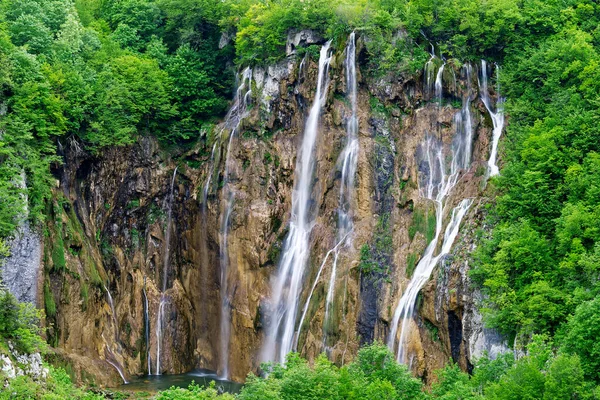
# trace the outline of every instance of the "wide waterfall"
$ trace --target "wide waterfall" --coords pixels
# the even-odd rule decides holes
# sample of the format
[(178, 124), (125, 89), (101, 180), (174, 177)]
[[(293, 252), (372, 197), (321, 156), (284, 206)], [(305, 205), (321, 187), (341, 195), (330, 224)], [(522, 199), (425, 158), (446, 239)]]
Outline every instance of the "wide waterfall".
[(488, 162), (488, 176), (494, 176), (499, 174), (499, 169), (496, 163), (499, 140), (504, 126), (504, 109), (503, 111), (504, 99), (500, 95), (499, 84), (498, 80), (499, 74), (499, 67), (496, 65), (497, 91), (496, 89), (497, 99), (496, 107), (494, 111), (489, 94), (488, 87), (488, 69), (486, 61), (482, 59), (481, 64), (481, 70), (479, 82), (479, 89), (482, 101), (484, 104), (491, 117), (493, 126), (492, 145)]
[[(443, 229), (444, 215), (448, 198), (457, 182), (461, 171), (469, 168), (471, 155), (472, 127), (470, 108), (470, 86), (463, 99), (463, 106), (461, 110), (455, 117), (455, 133), (450, 151), (451, 159), (448, 166), (448, 159), (441, 139), (428, 135), (420, 149), (422, 161), (419, 170), (419, 183), (420, 197), (432, 201), (435, 207), (436, 224), (435, 235), (426, 248), (394, 312), (388, 341), (388, 345), (393, 351), (397, 348), (397, 359), (401, 362), (407, 362), (407, 337), (413, 317), (415, 304), (418, 293), (428, 280), (435, 266), (442, 257), (449, 252), (458, 232), (462, 220), (472, 203), (472, 199), (463, 199), (453, 210), (442, 239), (441, 234)], [(441, 237), (442, 241), (441, 251), (434, 255)], [(470, 69), (465, 68), (466, 80), (470, 80)], [(396, 339), (401, 318), (400, 339)], [(442, 94), (441, 90), (437, 94), (440, 105), (442, 98)], [(441, 88), (441, 75), (438, 71), (439, 84)]]
[(228, 275), (229, 265), (228, 246), (229, 222), (233, 208), (235, 194), (230, 184), (230, 178), (232, 166), (231, 155), (231, 150), (232, 144), (242, 119), (246, 116), (251, 94), (251, 84), (252, 70), (247, 67), (242, 74), (242, 79), (241, 83), (238, 87), (234, 104), (229, 112), (225, 124), (224, 129), (229, 129), (229, 138), (226, 152), (225, 163), (225, 169), (223, 179), (223, 199), (225, 199), (224, 206), (221, 213), (220, 232), (220, 291), (221, 305), (220, 328), (220, 378), (227, 379), (229, 375), (229, 351), (231, 311), (228, 289)]
[(164, 320), (165, 310), (168, 306), (169, 300), (166, 294), (167, 288), (168, 272), (170, 264), (170, 242), (172, 223), (172, 205), (174, 197), (174, 185), (177, 172), (177, 168), (175, 168), (171, 181), (170, 188), (170, 192), (168, 200), (167, 216), (167, 220), (165, 236), (165, 249), (163, 263), (162, 290), (159, 305), (156, 326), (156, 338), (157, 342), (156, 359), (156, 367), (155, 374), (160, 376), (161, 372), (160, 366), (161, 358), (161, 348), (164, 332)]
[(272, 289), (269, 312), (270, 321), (267, 327), (265, 340), (263, 346), (262, 359), (283, 362), (286, 356), (292, 349), (294, 339), (298, 304), (302, 289), (302, 283), (310, 250), (310, 236), (313, 219), (310, 214), (310, 204), (314, 166), (314, 151), (316, 140), (318, 135), (321, 110), (325, 102), (329, 83), (330, 47), (331, 42), (327, 42), (321, 49), (320, 54), (316, 94), (305, 125), (303, 141), (296, 160), (295, 187), (292, 196), (292, 210), (288, 235), (285, 241), (278, 273), (272, 283)]

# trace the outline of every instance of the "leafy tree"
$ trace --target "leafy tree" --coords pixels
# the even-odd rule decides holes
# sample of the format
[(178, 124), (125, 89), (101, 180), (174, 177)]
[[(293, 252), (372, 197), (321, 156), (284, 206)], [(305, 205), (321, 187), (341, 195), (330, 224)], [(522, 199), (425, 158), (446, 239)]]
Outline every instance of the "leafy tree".
[(581, 365), (586, 377), (600, 383), (600, 343), (597, 336), (600, 335), (600, 296), (593, 300), (580, 304), (577, 308), (574, 314), (569, 320), (567, 326), (567, 333), (563, 345), (564, 351), (569, 353), (576, 354), (581, 361)]

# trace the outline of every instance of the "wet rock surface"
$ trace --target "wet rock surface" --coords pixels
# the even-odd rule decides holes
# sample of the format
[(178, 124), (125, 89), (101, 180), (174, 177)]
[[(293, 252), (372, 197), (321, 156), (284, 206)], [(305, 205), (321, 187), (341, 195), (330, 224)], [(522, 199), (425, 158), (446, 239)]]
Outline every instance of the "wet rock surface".
[[(222, 186), (229, 133), (216, 128), (214, 152), (202, 137), (196, 147), (184, 153), (167, 155), (153, 139), (145, 137), (131, 147), (104, 150), (100, 155), (86, 154), (74, 142), (65, 147), (65, 165), (55, 172), (60, 179), (45, 247), (44, 278), (38, 289), (47, 310), (46, 331), (50, 342), (59, 348), (57, 357), (76, 366), (80, 378), (85, 381), (85, 368), (98, 384), (115, 384), (121, 380), (114, 363), (128, 376), (149, 373), (182, 373), (198, 367), (218, 371), (222, 293), (227, 293), (230, 310), (229, 377), (240, 381), (260, 366), (259, 350), (264, 338), (265, 309), (289, 224), (296, 151), (301, 142), (305, 119), (314, 95), (317, 69), (316, 60), (290, 58), (280, 64), (253, 71), (252, 105), (231, 142), (228, 187), (234, 194), (226, 249), (219, 249), (224, 201)], [(310, 236), (311, 250), (300, 302), (303, 307), (314, 284), (315, 289), (307, 308), (306, 321), (298, 334), (298, 351), (312, 360), (324, 350), (338, 364), (352, 359), (361, 344), (386, 339), (393, 311), (409, 279), (408, 265), (418, 259), (427, 245), (427, 231), (415, 229), (415, 216), (432, 207), (419, 194), (419, 177), (426, 173), (420, 165), (419, 147), (426, 135), (435, 134), (445, 146), (452, 146), (454, 116), (458, 111), (449, 100), (441, 105), (426, 99), (422, 82), (402, 77), (384, 79), (361, 75), (358, 64), (358, 130), (359, 148), (353, 205), (354, 227), (352, 246), (341, 254), (336, 275), (333, 324), (327, 331), (327, 349), (323, 347), (326, 292), (332, 263), (325, 255), (336, 245), (340, 175), (339, 156), (345, 142), (349, 106), (346, 100), (343, 57), (338, 51), (332, 61), (330, 87), (315, 148), (316, 162), (310, 204), (316, 219)], [(485, 350), (502, 349), (501, 339), (482, 327), (476, 299), (467, 277), (468, 259), (475, 227), (482, 222), (479, 207), (472, 206), (449, 259), (440, 262), (420, 296), (410, 348), (415, 360), (413, 371), (429, 380), (432, 371), (452, 359), (467, 370), (471, 358)], [(485, 121), (485, 109), (477, 96), (473, 101), (473, 160), (470, 169), (461, 172), (460, 182), (449, 202), (454, 206), (461, 198), (481, 196), (484, 176), (477, 171), (486, 164), (490, 143), (491, 128)], [(171, 236), (167, 243), (167, 210), (173, 173), (177, 166), (173, 190)], [(289, 40), (295, 46), (318, 43), (323, 40), (301, 32)], [(220, 254), (228, 255), (227, 290), (221, 291)], [(157, 334), (157, 322), (162, 295), (169, 299), (162, 321), (162, 336)], [(60, 257), (52, 257), (61, 244), (65, 249), (63, 266)], [(445, 90), (448, 100), (460, 98), (461, 93)], [(105, 285), (113, 296), (114, 312), (108, 303)], [(162, 278), (167, 265), (166, 292), (162, 288)], [(56, 313), (47, 313), (51, 303), (55, 303)], [(320, 265), (324, 264), (321, 277), (315, 282)], [(160, 357), (160, 371), (155, 371), (158, 353)], [(364, 270), (365, 260), (374, 268)]]

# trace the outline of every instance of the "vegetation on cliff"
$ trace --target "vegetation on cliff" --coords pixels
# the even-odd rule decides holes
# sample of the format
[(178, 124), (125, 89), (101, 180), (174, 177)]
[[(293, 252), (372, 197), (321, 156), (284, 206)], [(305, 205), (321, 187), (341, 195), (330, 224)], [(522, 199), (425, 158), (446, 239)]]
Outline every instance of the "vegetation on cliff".
[[(487, 58), (502, 65), (500, 78), (509, 121), (502, 149), (502, 174), (493, 180), (487, 192), (494, 197), (489, 216), (492, 234), (483, 234), (470, 277), (484, 291), (486, 324), (501, 331), (518, 347), (529, 345), (529, 354), (514, 362), (509, 357), (481, 361), (471, 378), (452, 367), (443, 370), (431, 393), (434, 398), (559, 398), (592, 396), (590, 387), (600, 382), (600, 349), (596, 340), (600, 332), (600, 134), (598, 129), (600, 81), (600, 5), (591, 0), (542, 1), (492, 0), (381, 0), (377, 1), (323, 0), (125, 0), (121, 1), (69, 0), (7, 0), (0, 7), (0, 252), (7, 253), (2, 240), (10, 235), (26, 213), (33, 222), (43, 221), (55, 180), (52, 174), (61, 163), (61, 147), (69, 141), (95, 154), (107, 146), (131, 145), (142, 135), (156, 135), (163, 143), (183, 145), (197, 141), (210, 142), (206, 130), (226, 112), (236, 66), (272, 63), (284, 57), (288, 31), (308, 28), (341, 44), (353, 28), (365, 37), (367, 56), (363, 66), (370, 75), (397, 73), (418, 78), (432, 42), (445, 57), (463, 61)], [(303, 398), (335, 398), (318, 390), (336, 390), (350, 396), (402, 398), (414, 388), (421, 394), (421, 388), (377, 346), (362, 351), (355, 363), (341, 369), (320, 358), (313, 370), (294, 354), (286, 367), (275, 366), (267, 379), (252, 378), (240, 398)], [(32, 325), (33, 314), (6, 298), (1, 305), (0, 336), (26, 348), (41, 345)], [(56, 373), (57, 388), (69, 386), (62, 373)], [(377, 374), (366, 371), (366, 365), (377, 365)], [(188, 395), (174, 391), (163, 399)], [(544, 334), (548, 341), (543, 345), (535, 334)], [(375, 357), (363, 365), (360, 357)]]

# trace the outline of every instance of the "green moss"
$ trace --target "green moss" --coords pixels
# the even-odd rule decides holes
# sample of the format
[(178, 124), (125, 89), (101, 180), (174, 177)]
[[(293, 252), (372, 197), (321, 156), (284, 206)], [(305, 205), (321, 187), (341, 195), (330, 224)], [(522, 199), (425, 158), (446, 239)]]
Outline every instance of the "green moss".
[(130, 201), (129, 201), (127, 205), (127, 209), (132, 210), (140, 207), (140, 200), (138, 199), (134, 199)]
[(49, 286), (49, 283), (46, 281), (44, 284), (44, 302), (46, 314), (48, 317), (53, 318), (56, 314), (56, 304), (54, 300), (54, 298)]
[(431, 321), (430, 321), (426, 319), (424, 321), (425, 328), (426, 327), (430, 334), (432, 339), (434, 342), (438, 342), (440, 340), (439, 337), (439, 331), (438, 327), (434, 325)]
[(51, 256), (53, 264), (53, 270), (66, 270), (66, 261), (64, 251), (64, 242), (62, 237), (62, 233), (57, 229)]
[(417, 263), (418, 257), (419, 256), (415, 253), (409, 253), (407, 257), (406, 264), (406, 277), (411, 279)]
[(436, 216), (434, 210), (429, 210), (425, 211), (418, 209), (414, 209), (412, 222), (408, 230), (410, 240), (413, 240), (417, 232), (419, 232), (425, 236), (427, 244), (432, 241), (435, 235), (436, 227)]
[(269, 152), (265, 152), (264, 158), (263, 160), (266, 165), (268, 165), (272, 163), (273, 161), (273, 157)]

